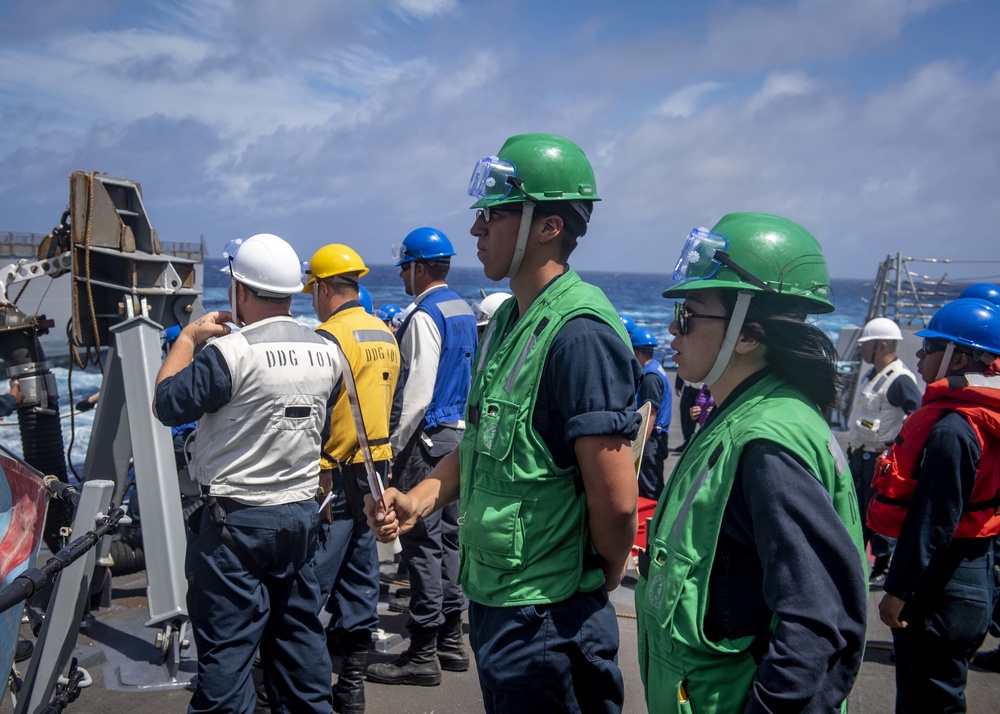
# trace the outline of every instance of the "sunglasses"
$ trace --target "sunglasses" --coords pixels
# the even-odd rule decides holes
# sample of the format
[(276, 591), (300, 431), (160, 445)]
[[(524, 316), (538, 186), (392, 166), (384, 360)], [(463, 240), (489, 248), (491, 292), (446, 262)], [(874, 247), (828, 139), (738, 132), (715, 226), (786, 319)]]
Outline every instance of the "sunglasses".
[(476, 211), (476, 216), (483, 219), (484, 223), (488, 224), (496, 217), (504, 214), (517, 212), (521, 209), (520, 205), (516, 208), (503, 207), (501, 208), (494, 207), (492, 208), (487, 206)]
[(708, 315), (695, 313), (691, 311), (681, 303), (674, 302), (674, 321), (676, 321), (678, 326), (678, 334), (685, 335), (689, 332), (690, 326), (689, 321), (694, 318), (707, 319), (728, 320), (728, 316), (720, 315)]
[[(940, 352), (944, 352), (948, 346), (948, 342), (936, 341), (929, 339), (923, 338), (921, 350), (925, 356)], [(953, 354), (962, 354), (971, 355), (972, 352), (957, 346), (953, 350)]]

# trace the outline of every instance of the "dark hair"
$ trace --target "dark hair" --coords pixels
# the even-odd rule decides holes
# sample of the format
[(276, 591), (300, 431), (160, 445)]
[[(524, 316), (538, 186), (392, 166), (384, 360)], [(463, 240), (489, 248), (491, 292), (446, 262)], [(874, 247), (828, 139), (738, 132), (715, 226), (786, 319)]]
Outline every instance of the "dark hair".
[(417, 261), (424, 264), (433, 280), (445, 280), (450, 269), (450, 257), (439, 258)]
[[(836, 364), (838, 357), (836, 349), (829, 337), (819, 328), (805, 321), (807, 315), (805, 303), (787, 296), (758, 293), (751, 300), (742, 331), (746, 335), (756, 340), (767, 348), (767, 359), (770, 369), (787, 382), (800, 391), (824, 413), (837, 406), (840, 379)], [(722, 290), (722, 301), (730, 315), (736, 302), (736, 291)]]
[(358, 299), (359, 291), (359, 284), (355, 282), (350, 284), (343, 282), (337, 282), (333, 279), (337, 276), (330, 276), (332, 277), (318, 279), (317, 282), (321, 282), (325, 283), (335, 296), (343, 298), (344, 297)]
[[(578, 238), (586, 234), (589, 218), (592, 213), (594, 201), (581, 200), (576, 202), (564, 201), (548, 201), (538, 204), (534, 210), (534, 216), (539, 217), (555, 215), (560, 217), (563, 221), (563, 230), (560, 257), (566, 261), (578, 245)], [(571, 203), (579, 203), (589, 215), (585, 218)]]

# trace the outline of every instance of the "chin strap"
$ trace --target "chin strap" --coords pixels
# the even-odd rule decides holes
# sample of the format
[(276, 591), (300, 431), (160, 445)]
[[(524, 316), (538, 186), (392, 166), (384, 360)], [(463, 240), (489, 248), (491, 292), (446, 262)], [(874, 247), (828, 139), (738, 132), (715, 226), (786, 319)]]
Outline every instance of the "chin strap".
[(242, 328), (243, 324), (239, 318), (238, 313), (237, 296), (238, 284), (234, 279), (232, 283), (232, 288), (230, 292), (230, 305), (233, 322), (238, 326)]
[(506, 277), (513, 278), (518, 274), (526, 249), (527, 241), (533, 217), (534, 204), (530, 202), (523, 203), (521, 221), (516, 245)]
[(727, 329), (725, 337), (715, 362), (710, 372), (702, 381), (710, 387), (721, 378), (730, 361), (738, 339), (742, 329), (752, 296), (752, 292), (745, 290), (740, 290)]
[(938, 372), (935, 378), (935, 381), (939, 381), (945, 377), (948, 371), (952, 357), (953, 357), (955, 345), (951, 342), (948, 342), (941, 361)]

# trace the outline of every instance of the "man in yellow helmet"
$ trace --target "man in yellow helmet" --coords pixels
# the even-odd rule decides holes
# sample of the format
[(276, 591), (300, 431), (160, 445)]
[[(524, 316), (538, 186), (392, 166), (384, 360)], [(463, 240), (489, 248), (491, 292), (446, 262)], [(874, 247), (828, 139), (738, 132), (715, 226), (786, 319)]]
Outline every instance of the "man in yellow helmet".
[[(349, 393), (344, 389), (340, 393), (332, 412), (330, 434), (321, 457), (321, 500), (326, 523), (322, 528), (315, 567), (331, 619), (326, 635), (343, 656), (340, 673), (334, 692), (334, 711), (356, 713), (365, 712), (364, 680), (368, 649), (378, 622), (379, 571), (374, 538), (366, 524), (363, 509), (363, 496), (367, 489), (367, 478)], [(392, 457), (389, 442), (389, 415), (399, 371), (399, 351), (394, 336), (380, 319), (367, 313), (359, 301), (359, 279), (369, 272), (360, 256), (346, 245), (332, 244), (320, 248), (311, 258), (304, 291), (312, 296), (313, 307), (321, 323), (316, 332), (340, 346), (346, 356), (356, 385), (357, 400), (375, 467), (383, 481)]]

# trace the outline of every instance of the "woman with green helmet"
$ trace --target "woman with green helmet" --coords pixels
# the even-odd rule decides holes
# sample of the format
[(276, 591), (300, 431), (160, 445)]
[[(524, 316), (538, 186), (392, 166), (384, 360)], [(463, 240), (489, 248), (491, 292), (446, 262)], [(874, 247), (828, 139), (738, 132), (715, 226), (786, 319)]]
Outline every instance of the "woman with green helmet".
[(711, 231), (697, 228), (688, 236), (665, 297), (678, 299), (670, 329), (679, 378), (708, 384), (718, 405), (681, 456), (659, 500), (642, 558), (636, 596), (640, 668), (650, 712), (830, 711), (842, 708), (862, 662), (867, 614), (867, 587), (858, 506), (847, 464), (822, 415), (836, 400), (835, 348), (823, 332), (806, 321), (807, 314), (832, 312), (827, 266), (817, 240), (800, 226), (781, 217), (752, 213), (726, 214)]

